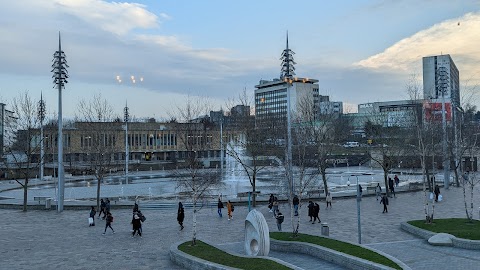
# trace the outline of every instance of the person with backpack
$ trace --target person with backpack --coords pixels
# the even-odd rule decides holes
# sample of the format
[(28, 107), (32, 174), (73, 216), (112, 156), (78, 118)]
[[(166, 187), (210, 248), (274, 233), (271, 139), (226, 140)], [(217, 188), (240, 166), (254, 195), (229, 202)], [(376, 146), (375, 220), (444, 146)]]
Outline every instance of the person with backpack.
[(134, 212), (133, 215), (131, 223), (133, 228), (132, 237), (133, 239), (133, 236), (134, 238), (136, 231), (141, 238), (142, 235), (142, 226), (139, 212)]
[(276, 214), (276, 219), (277, 227), (279, 231), (282, 231), (281, 226), (282, 222), (283, 224), (284, 219), (284, 215), (280, 212), (278, 212), (277, 216)]
[(223, 202), (222, 202), (220, 198), (218, 198), (217, 208), (218, 208), (217, 212), (220, 218), (221, 216), (222, 218), (222, 208), (224, 208)]
[(89, 214), (89, 226), (95, 226), (95, 219), (96, 211), (94, 206), (91, 206), (91, 210)]
[(109, 226), (112, 231), (114, 235), (115, 233), (115, 232), (111, 225), (112, 224), (114, 219), (113, 218), (112, 214), (109, 212), (107, 212), (106, 217), (106, 222), (105, 229), (103, 235), (107, 234), (106, 233), (107, 228), (108, 228)]
[(101, 199), (100, 204), (100, 210), (98, 218), (99, 217), (100, 217), (103, 212), (104, 216), (103, 215), (102, 219), (105, 219), (106, 212), (105, 209), (105, 203), (103, 199)]
[(389, 204), (387, 195), (385, 193), (382, 197), (382, 198), (380, 202), (382, 205), (383, 203), (383, 212), (381, 213), (388, 213), (388, 207), (387, 209), (388, 204)]
[(184, 217), (185, 217), (183, 204), (180, 201), (179, 203), (179, 207), (177, 213), (177, 220), (181, 228), (179, 229), (182, 230), (183, 230), (184, 226), (183, 227)]
[(234, 205), (230, 202), (232, 201), (228, 200), (227, 204), (228, 220), (233, 219), (233, 215), (232, 214), (234, 210)]

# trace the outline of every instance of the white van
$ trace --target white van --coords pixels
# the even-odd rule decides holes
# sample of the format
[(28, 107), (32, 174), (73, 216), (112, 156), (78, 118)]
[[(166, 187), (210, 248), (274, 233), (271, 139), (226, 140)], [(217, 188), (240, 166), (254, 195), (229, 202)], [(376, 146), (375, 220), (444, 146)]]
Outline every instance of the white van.
[(354, 147), (358, 147), (360, 146), (358, 142), (347, 142), (342, 146), (348, 148)]

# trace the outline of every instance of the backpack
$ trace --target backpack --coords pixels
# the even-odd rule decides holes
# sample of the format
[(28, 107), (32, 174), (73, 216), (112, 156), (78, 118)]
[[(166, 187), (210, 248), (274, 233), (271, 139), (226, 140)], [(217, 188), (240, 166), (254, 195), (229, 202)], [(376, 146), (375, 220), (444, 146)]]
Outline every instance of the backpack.
[(282, 215), (280, 215), (276, 218), (278, 219), (278, 223), (281, 224), (282, 224), (284, 220), (284, 216)]
[(231, 209), (232, 213), (234, 210), (234, 206), (235, 205), (231, 204)]
[(143, 223), (146, 219), (146, 217), (142, 214), (141, 213), (140, 219)]
[(112, 215), (111, 214), (108, 218), (110, 223), (111, 222), (112, 223), (114, 219)]

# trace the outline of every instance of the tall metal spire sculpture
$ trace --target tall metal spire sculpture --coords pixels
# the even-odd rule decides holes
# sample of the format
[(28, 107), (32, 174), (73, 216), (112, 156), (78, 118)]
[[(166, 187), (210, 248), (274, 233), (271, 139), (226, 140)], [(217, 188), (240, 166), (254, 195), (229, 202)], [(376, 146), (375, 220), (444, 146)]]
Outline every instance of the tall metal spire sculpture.
[(38, 117), (40, 121), (40, 180), (43, 180), (44, 172), (44, 132), (43, 125), (45, 118), (46, 108), (45, 103), (43, 99), (43, 93), (41, 93), (41, 98), (38, 104)]
[(128, 177), (129, 169), (128, 171), (129, 161), (129, 154), (128, 135), (128, 130), (129, 114), (129, 110), (127, 102), (126, 103), (124, 110), (124, 114), (125, 130), (125, 184), (128, 184)]
[(290, 92), (293, 82), (293, 77), (295, 74), (295, 69), (294, 65), (296, 64), (293, 59), (294, 52), (289, 49), (288, 38), (288, 33), (287, 31), (286, 44), (286, 49), (283, 51), (280, 59), (282, 60), (281, 69), (280, 79), (286, 82), (287, 88), (287, 136), (286, 159), (286, 163), (287, 167), (286, 174), (287, 180), (290, 186), (290, 198), (294, 199), (293, 198), (295, 192), (292, 166), (292, 144), (291, 121), (291, 96)]
[(285, 80), (286, 78), (291, 79), (292, 79), (295, 74), (295, 69), (294, 65), (297, 63), (294, 60), (293, 56), (295, 53), (290, 49), (289, 48), (288, 37), (288, 33), (287, 31), (286, 44), (286, 48), (282, 53), (280, 60), (282, 60), (281, 69), (280, 80)]
[(60, 31), (59, 33), (59, 42), (58, 51), (55, 52), (53, 61), (52, 68), (54, 88), (57, 87), (59, 92), (58, 107), (58, 136), (57, 140), (58, 144), (58, 184), (57, 207), (57, 211), (62, 213), (64, 204), (64, 184), (65, 186), (64, 178), (63, 155), (63, 137), (62, 130), (63, 126), (62, 119), (62, 88), (65, 88), (65, 84), (68, 83), (67, 78), (69, 77), (67, 69), (68, 67), (65, 54), (61, 48), (61, 42)]

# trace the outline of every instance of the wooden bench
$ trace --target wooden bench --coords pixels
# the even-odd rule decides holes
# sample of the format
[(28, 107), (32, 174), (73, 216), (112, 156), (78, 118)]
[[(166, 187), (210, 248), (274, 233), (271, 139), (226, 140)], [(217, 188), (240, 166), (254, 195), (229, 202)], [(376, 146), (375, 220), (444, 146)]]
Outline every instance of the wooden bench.
[(51, 197), (47, 196), (34, 196), (34, 201), (38, 201), (38, 204), (42, 204), (40, 203), (45, 202), (46, 204), (47, 199), (51, 199)]

